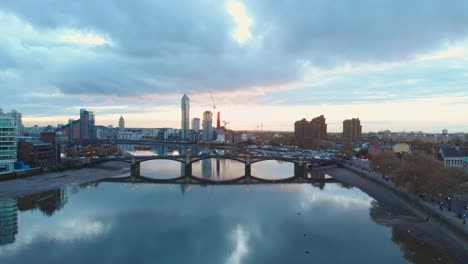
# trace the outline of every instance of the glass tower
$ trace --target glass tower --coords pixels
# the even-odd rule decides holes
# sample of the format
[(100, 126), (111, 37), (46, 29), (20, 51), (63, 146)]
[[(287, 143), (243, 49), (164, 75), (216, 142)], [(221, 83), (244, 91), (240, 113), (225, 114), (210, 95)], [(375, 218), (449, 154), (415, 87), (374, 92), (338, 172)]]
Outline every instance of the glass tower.
[(189, 98), (185, 93), (181, 100), (182, 117), (181, 126), (181, 133), (180, 131), (181, 140), (188, 140), (189, 138), (189, 132), (190, 126), (189, 128), (190, 122), (190, 100)]

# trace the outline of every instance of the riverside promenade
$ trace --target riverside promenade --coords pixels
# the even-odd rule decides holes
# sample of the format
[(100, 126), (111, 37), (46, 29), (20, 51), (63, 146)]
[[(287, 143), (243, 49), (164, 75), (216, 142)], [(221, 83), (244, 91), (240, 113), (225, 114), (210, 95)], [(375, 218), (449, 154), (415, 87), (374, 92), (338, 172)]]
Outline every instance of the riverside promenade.
[(457, 233), (461, 233), (468, 239), (468, 226), (466, 215), (462, 213), (462, 218), (460, 219), (455, 211), (450, 211), (445, 207), (442, 206), (442, 211), (440, 205), (434, 202), (424, 200), (413, 194), (409, 193), (404, 189), (395, 185), (392, 181), (387, 178), (383, 177), (380, 173), (376, 173), (370, 170), (371, 169), (361, 168), (347, 164), (342, 164), (343, 167), (356, 173), (382, 186), (403, 198), (412, 205), (416, 207), (425, 214), (426, 219), (429, 221), (434, 220), (438, 220), (448, 228)]

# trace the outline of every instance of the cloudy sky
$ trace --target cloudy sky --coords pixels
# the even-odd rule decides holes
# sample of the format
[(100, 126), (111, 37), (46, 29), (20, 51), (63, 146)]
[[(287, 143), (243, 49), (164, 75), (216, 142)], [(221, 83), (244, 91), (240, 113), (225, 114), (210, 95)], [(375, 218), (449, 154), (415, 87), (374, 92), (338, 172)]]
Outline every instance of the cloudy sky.
[(1, 0), (0, 5), (0, 107), (7, 111), (15, 109), (23, 113), (25, 125), (65, 124), (69, 118), (78, 118), (79, 108), (95, 111), (97, 125), (116, 125), (122, 113), (129, 127), (180, 127), (180, 100), (184, 92), (191, 98), (191, 117), (201, 117), (203, 111), (212, 109), (210, 90), (215, 98), (217, 108), (234, 129), (254, 129), (262, 123), (265, 130), (292, 130), (294, 121), (304, 117), (309, 119), (324, 113), (331, 131), (341, 131), (341, 120), (360, 116), (364, 131), (377, 131), (383, 129), (437, 131), (447, 127), (451, 132), (468, 130), (468, 0), (431, 0), (417, 1), (395, 0), (368, 1), (282, 0), (187, 0), (171, 1), (83, 0), (79, 1), (45, 0)]

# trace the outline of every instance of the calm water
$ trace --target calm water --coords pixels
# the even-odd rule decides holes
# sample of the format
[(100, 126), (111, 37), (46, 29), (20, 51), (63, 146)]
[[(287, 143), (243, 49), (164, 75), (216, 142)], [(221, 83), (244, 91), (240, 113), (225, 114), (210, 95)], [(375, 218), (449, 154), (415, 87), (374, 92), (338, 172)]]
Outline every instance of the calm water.
[[(406, 231), (378, 224), (382, 205), (358, 189), (338, 183), (329, 183), (316, 186), (307, 184), (269, 185), (203, 186), (163, 185), (108, 183), (91, 183), (0, 201), (0, 221), (3, 225), (0, 235), (0, 263), (237, 263), (407, 263), (411, 260), (417, 263), (444, 263), (448, 260), (437, 250), (412, 238)], [(193, 165), (193, 175), (221, 180), (243, 176), (243, 165), (236, 162), (212, 160)], [(141, 174), (149, 177), (168, 178), (180, 176), (181, 164), (170, 161), (152, 161), (142, 164)], [(252, 165), (252, 174), (257, 176), (283, 178), (291, 176), (294, 172), (292, 166), (286, 163), (266, 162)]]

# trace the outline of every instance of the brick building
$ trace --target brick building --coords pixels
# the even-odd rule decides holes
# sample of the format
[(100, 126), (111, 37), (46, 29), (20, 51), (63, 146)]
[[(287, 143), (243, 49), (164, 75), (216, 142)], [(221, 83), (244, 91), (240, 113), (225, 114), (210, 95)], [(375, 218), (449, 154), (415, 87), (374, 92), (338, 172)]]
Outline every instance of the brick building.
[(322, 115), (312, 119), (309, 123), (305, 118), (301, 120), (295, 122), (294, 129), (294, 136), (296, 144), (308, 147), (315, 147), (320, 145), (322, 141), (326, 139), (327, 133), (327, 126), (325, 117)]

